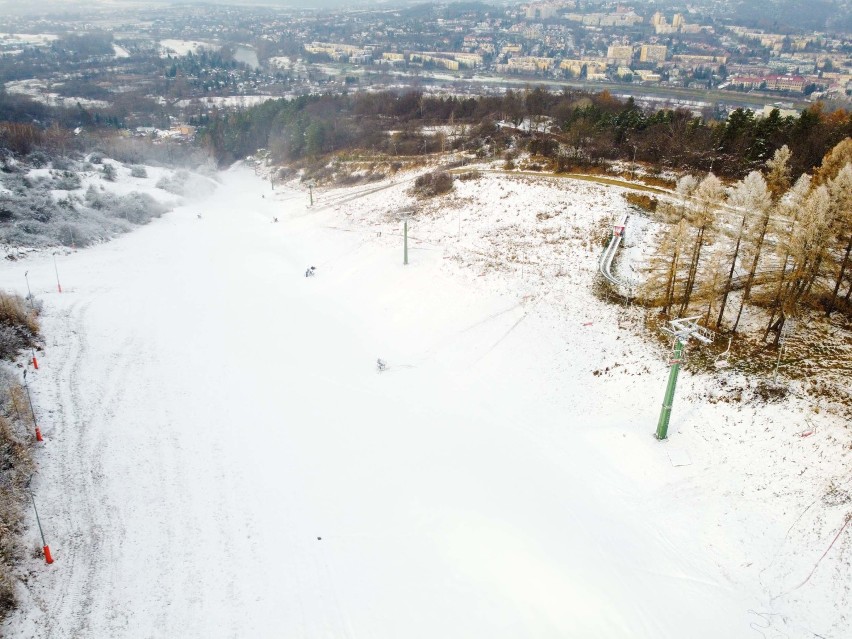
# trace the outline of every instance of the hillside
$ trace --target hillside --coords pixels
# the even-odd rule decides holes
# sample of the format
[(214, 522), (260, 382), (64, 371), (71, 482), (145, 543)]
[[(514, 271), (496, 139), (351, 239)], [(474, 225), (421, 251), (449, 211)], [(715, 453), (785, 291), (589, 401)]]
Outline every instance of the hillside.
[[(21, 609), (2, 628), (13, 637), (140, 636), (467, 636), (739, 637), (755, 632), (841, 637), (849, 632), (848, 456), (852, 437), (842, 417), (793, 396), (765, 404), (754, 381), (735, 370), (709, 375), (688, 366), (680, 381), (668, 442), (652, 438), (668, 370), (666, 348), (646, 339), (642, 309), (603, 300), (597, 288), (597, 263), (611, 220), (628, 210), (617, 186), (496, 174), (457, 180), (447, 196), (421, 199), (411, 191), (417, 172), (344, 188), (318, 187), (311, 195), (297, 182), (272, 188), (265, 176), (238, 166), (223, 174), (214, 195), (194, 200), (131, 234), (61, 259), (66, 292), (53, 293), (53, 261), (41, 256), (0, 270), (0, 285), (20, 291), (24, 269), (45, 306), (43, 328), (48, 345), (34, 385), (36, 408), (48, 416), (35, 490), (56, 563), (28, 560)], [(409, 264), (404, 267), (401, 211), (409, 208)]]

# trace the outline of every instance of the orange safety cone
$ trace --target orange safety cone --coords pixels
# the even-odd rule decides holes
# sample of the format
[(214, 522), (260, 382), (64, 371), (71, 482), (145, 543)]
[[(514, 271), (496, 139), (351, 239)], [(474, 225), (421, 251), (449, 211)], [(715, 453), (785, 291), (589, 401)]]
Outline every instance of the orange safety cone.
[(43, 438), (39, 427), (37, 425), (35, 429), (36, 435), (36, 440), (39, 442), (43, 442)]
[(54, 560), (53, 559), (51, 555), (50, 549), (48, 545), (45, 545), (43, 548), (44, 553), (45, 561), (48, 564), (52, 564)]

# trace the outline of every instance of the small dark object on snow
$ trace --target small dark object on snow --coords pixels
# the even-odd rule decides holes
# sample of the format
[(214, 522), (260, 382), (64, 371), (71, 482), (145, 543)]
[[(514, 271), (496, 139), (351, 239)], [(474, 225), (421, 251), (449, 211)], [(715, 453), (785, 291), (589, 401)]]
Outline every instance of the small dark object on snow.
[(317, 540), (322, 540), (322, 538), (321, 537), (317, 537)]
[(199, 219), (203, 219), (202, 218), (201, 214), (197, 214), (197, 218)]
[(377, 360), (377, 370), (381, 372), (382, 371), (386, 370), (387, 366), (386, 362), (380, 358), (378, 359)]
[(316, 267), (312, 266), (311, 266), (306, 270), (305, 275), (305, 277), (310, 277), (314, 276), (316, 271)]
[(278, 222), (278, 218), (277, 217), (273, 217), (273, 223), (277, 223)]

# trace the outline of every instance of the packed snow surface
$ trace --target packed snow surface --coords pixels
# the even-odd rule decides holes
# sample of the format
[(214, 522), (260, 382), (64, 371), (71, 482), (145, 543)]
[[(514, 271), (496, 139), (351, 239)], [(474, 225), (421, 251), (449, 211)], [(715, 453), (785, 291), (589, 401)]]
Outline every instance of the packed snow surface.
[[(593, 226), (623, 211), (618, 195), (595, 185), (548, 186), (563, 203), (563, 240), (540, 243), (539, 251), (574, 247), (570, 256), (519, 248), (509, 271), (496, 267), (495, 247), (524, 236), (523, 227), (548, 205), (544, 188), (495, 177), (482, 184), (458, 183), (455, 194), (412, 220), (408, 267), (402, 264), (401, 225), (387, 207), (406, 198), (403, 182), (333, 195), (317, 189), (315, 208), (307, 208), (307, 193), (278, 188), (275, 192), (243, 166), (223, 174), (217, 190), (124, 237), (56, 260), (64, 292), (56, 293), (52, 255), (3, 266), (0, 285), (24, 292), (24, 270), (44, 307), (46, 347), (30, 379), (45, 441), (33, 485), (55, 564), (29, 559), (21, 608), (2, 628), (8, 637), (199, 637), (499, 638), (538, 637), (683, 639), (776, 636), (851, 636), (844, 610), (848, 572), (832, 553), (805, 586), (795, 590), (822, 552), (843, 511), (801, 510), (824, 489), (831, 468), (800, 475), (802, 467), (833, 461), (829, 437), (843, 434), (828, 418), (814, 437), (801, 439), (801, 405), (757, 408), (705, 400), (701, 380), (684, 372), (667, 443), (652, 438), (667, 373), (665, 356), (627, 327), (631, 310), (605, 303), (590, 293), (600, 246), (583, 246), (570, 229)], [(496, 211), (507, 188), (531, 193), (536, 203)], [(487, 197), (489, 216), (477, 216), (478, 197)]]

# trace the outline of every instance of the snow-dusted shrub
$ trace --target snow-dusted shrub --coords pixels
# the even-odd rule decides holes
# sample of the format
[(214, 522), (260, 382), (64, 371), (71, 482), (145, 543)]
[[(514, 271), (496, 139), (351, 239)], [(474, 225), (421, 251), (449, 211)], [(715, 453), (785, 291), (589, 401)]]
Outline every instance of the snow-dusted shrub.
[(156, 187), (171, 193), (178, 195), (183, 195), (187, 181), (189, 177), (189, 173), (184, 170), (176, 171), (172, 176), (165, 175), (156, 183)]
[(130, 173), (131, 177), (138, 178), (148, 178), (146, 167), (138, 165), (135, 165), (131, 167)]
[(13, 245), (30, 246), (43, 246), (50, 243), (49, 232), (49, 225), (35, 220), (21, 220), (5, 228), (0, 231), (0, 242)]
[(5, 188), (15, 194), (21, 195), (25, 193), (33, 187), (33, 181), (24, 174), (16, 173), (12, 173), (8, 174), (0, 174), (1, 177), (0, 182)]
[(461, 173), (456, 178), (461, 181), (468, 181), (477, 180), (482, 177), (482, 173), (476, 169), (475, 169)]
[(67, 211), (76, 211), (77, 206), (81, 203), (80, 199), (76, 196), (72, 194), (69, 194), (57, 200), (56, 204), (58, 208)]
[(42, 168), (46, 166), (49, 162), (49, 158), (43, 151), (39, 150), (35, 150), (27, 156), (26, 160), (32, 167), (37, 168)]
[(435, 171), (417, 177), (413, 189), (415, 194), (427, 197), (437, 196), (449, 192), (453, 187), (453, 175), (445, 171)]
[[(24, 346), (38, 334), (39, 325), (35, 315), (22, 296), (0, 292), (0, 326), (12, 328), (18, 332)], [(6, 351), (0, 350), (0, 357), (7, 358), (11, 355), (15, 355), (17, 351)]]
[[(50, 177), (42, 176), (34, 177), (19, 173), (0, 174), (0, 183), (4, 187), (0, 192), (0, 242), (13, 246), (29, 246), (36, 247), (57, 245), (82, 246), (102, 241), (130, 230), (136, 225), (147, 223), (151, 218), (160, 216), (169, 209), (149, 195), (136, 192), (120, 196), (105, 189), (103, 184), (90, 185), (82, 196), (74, 194), (72, 190), (81, 187), (82, 181), (76, 172), (51, 170)], [(117, 169), (113, 163), (101, 162), (102, 171), (108, 173)], [(196, 188), (196, 185), (187, 184), (186, 188)], [(55, 190), (66, 191), (61, 194), (54, 194)]]
[(6, 360), (13, 359), (16, 354), (27, 346), (27, 340), (25, 334), (19, 328), (0, 323), (0, 357)]
[(109, 212), (116, 217), (124, 219), (135, 224), (143, 224), (148, 222), (151, 218), (160, 216), (168, 209), (148, 194), (133, 192), (125, 196), (118, 198)]
[(21, 193), (16, 193), (0, 196), (0, 208), (1, 212), (0, 220), (24, 220), (31, 219), (43, 222), (49, 221), (54, 213), (55, 205), (51, 197), (44, 192), (32, 191), (25, 191)]
[(75, 224), (68, 222), (64, 222), (57, 227), (56, 238), (63, 246), (85, 246), (90, 243), (89, 238), (84, 238)]
[(646, 195), (648, 194), (644, 194), (629, 192), (627, 192), (622, 194), (628, 203), (640, 209), (652, 212), (656, 211), (659, 202), (657, 198)]
[(114, 201), (114, 197), (111, 193), (97, 189), (94, 185), (90, 184), (85, 193), (85, 203), (90, 207), (97, 210), (101, 210), (106, 208)]
[(284, 181), (293, 178), (296, 174), (296, 170), (289, 166), (279, 168), (274, 174), (274, 178), (276, 182), (280, 181)]
[[(31, 446), (28, 440), (26, 426), (22, 417), (24, 402), (23, 391), (14, 375), (3, 369), (0, 373), (0, 476), (2, 480), (0, 484), (0, 547), (0, 619), (5, 618), (16, 603), (16, 585), (18, 580), (14, 574), (14, 566), (24, 557), (25, 547), (21, 535), (23, 528), (23, 513), (27, 503), (26, 483), (35, 469), (30, 454)], [(4, 343), (8, 326), (0, 326), (0, 343)]]
[(104, 163), (102, 166), (102, 179), (113, 182), (116, 180), (117, 174), (117, 169), (112, 164)]
[(89, 162), (93, 164), (100, 165), (106, 157), (102, 152), (96, 151), (91, 153), (89, 157)]
[(102, 219), (96, 219), (89, 218), (76, 221), (66, 221), (55, 227), (55, 241), (65, 246), (84, 247), (104, 240), (114, 235), (125, 232), (131, 228), (129, 224), (112, 223), (108, 220)]
[(53, 184), (53, 188), (57, 190), (65, 190), (69, 191), (78, 189), (82, 187), (81, 179), (78, 174), (67, 170), (66, 170), (57, 176)]
[(51, 165), (54, 170), (71, 170), (74, 166), (74, 162), (70, 158), (63, 156), (60, 156), (52, 158)]

